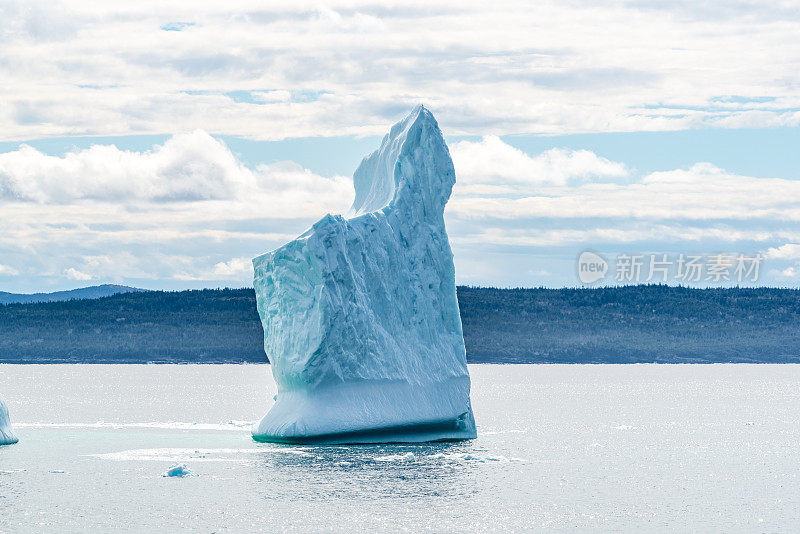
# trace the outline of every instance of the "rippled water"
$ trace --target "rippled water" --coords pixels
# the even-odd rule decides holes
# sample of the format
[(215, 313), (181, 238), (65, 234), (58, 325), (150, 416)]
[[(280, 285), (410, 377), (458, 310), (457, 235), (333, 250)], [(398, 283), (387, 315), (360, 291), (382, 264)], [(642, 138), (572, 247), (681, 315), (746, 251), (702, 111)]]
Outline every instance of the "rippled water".
[[(105, 531), (116, 526), (139, 531), (170, 531), (183, 526), (200, 531), (374, 531), (601, 530), (792, 531), (800, 522), (800, 421), (800, 366), (700, 365), (564, 366), (471, 366), (474, 410), (479, 427), (478, 440), (446, 444), (306, 447), (253, 443), (247, 425), (265, 413), (276, 390), (266, 365), (173, 366), (75, 365), (31, 366), (0, 365), (0, 390), (8, 403), (20, 444), (0, 448), (0, 531)], [(197, 477), (165, 478), (160, 476), (175, 462), (185, 463)]]

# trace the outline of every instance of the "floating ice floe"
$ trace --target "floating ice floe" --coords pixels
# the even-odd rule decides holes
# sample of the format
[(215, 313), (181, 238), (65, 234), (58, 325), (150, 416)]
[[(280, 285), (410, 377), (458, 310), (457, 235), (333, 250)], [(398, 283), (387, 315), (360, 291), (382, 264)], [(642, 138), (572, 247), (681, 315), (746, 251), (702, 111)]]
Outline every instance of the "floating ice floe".
[(259, 314), (264, 327), (265, 348), (278, 389), (277, 401), (253, 430), (255, 440), (295, 443), (349, 443), (410, 442), (475, 438), (476, 428), (470, 403), (470, 385), (455, 285), (453, 257), (442, 216), (456, 177), (446, 143), (432, 114), (421, 105), (392, 128), (377, 151), (364, 158), (354, 175), (355, 200), (347, 215), (327, 215), (294, 241), (254, 259), (254, 283)]

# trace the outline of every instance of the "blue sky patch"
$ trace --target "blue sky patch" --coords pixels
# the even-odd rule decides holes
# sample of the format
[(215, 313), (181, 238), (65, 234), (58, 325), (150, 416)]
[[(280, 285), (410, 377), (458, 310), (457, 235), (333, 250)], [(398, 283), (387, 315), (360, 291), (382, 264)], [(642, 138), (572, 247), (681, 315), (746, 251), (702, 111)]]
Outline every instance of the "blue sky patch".
[(192, 22), (170, 22), (160, 26), (160, 29), (164, 31), (183, 31), (187, 29), (196, 25), (196, 23)]

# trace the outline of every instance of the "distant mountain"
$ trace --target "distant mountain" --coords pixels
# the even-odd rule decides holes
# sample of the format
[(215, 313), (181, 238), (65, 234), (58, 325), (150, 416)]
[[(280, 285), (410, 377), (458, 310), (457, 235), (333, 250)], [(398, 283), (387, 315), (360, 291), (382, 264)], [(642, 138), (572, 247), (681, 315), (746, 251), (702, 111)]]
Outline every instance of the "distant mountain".
[(86, 299), (92, 299), (111, 296), (122, 293), (142, 292), (147, 290), (121, 285), (104, 284), (102, 285), (94, 286), (65, 291), (61, 291), (49, 293), (19, 294), (4, 292), (0, 291), (0, 304), (52, 302)]

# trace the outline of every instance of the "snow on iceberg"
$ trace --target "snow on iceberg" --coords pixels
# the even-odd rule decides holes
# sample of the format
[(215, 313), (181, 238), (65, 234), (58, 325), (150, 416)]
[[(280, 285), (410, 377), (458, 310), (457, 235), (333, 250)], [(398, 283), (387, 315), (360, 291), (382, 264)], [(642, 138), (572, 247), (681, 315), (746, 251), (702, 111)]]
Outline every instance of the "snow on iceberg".
[(9, 415), (6, 405), (2, 397), (0, 395), (0, 445), (6, 445), (16, 443), (18, 439), (11, 429)]
[(254, 259), (254, 280), (258, 309), (265, 333), (265, 347), (278, 388), (276, 403), (252, 431), (255, 440), (296, 443), (341, 443), (410, 442), (475, 438), (476, 430), (469, 396), (470, 384), (455, 285), (453, 257), (442, 216), (456, 178), (448, 149), (433, 115), (421, 105), (393, 127), (377, 151), (364, 158), (354, 175), (355, 200), (347, 215), (327, 215), (294, 241)]

